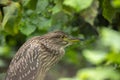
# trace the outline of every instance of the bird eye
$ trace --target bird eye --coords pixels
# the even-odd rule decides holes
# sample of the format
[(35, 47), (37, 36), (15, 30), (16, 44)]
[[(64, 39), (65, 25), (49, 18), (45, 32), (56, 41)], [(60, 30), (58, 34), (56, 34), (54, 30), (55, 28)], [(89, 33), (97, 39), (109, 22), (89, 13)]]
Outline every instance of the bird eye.
[(67, 37), (64, 35), (61, 36), (62, 40), (63, 39)]

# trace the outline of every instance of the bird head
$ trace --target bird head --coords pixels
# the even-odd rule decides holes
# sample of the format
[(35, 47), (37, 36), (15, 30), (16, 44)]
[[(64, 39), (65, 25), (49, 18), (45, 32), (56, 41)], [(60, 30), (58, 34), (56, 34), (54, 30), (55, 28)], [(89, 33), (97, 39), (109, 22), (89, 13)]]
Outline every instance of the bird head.
[(46, 37), (52, 44), (53, 45), (54, 43), (55, 46), (59, 46), (59, 48), (62, 47), (63, 47), (63, 48), (76, 42), (79, 42), (81, 40), (77, 38), (72, 38), (65, 33), (61, 31), (53, 31), (55, 32), (51, 32), (43, 36), (47, 36)]

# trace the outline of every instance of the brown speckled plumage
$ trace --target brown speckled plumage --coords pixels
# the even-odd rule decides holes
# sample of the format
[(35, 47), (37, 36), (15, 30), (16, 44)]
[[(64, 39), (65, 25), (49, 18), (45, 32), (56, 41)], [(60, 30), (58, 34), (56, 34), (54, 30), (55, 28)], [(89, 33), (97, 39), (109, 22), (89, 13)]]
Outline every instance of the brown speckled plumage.
[(60, 60), (60, 59), (64, 54), (64, 47), (69, 43), (64, 41), (62, 41), (64, 40), (60, 37), (67, 36), (64, 32), (60, 31), (54, 31), (56, 32), (51, 32), (42, 36), (32, 37), (34, 38), (30, 39), (23, 44), (23, 45), (18, 51), (12, 60), (9, 67), (8, 72), (7, 70), (6, 80), (44, 80), (45, 75), (47, 71), (48, 71), (50, 67)]

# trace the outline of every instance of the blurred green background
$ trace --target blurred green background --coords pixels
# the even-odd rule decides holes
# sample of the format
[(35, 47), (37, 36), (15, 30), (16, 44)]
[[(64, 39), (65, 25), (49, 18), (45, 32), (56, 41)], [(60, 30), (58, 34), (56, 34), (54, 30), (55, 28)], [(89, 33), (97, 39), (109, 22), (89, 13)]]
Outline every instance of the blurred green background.
[(10, 62), (12, 58), (22, 44), (28, 39), (34, 36), (38, 35), (42, 35), (48, 32), (56, 30), (61, 30), (69, 34), (74, 37), (83, 38), (86, 40), (80, 42), (79, 44), (75, 44), (67, 48), (66, 49), (66, 53), (65, 55), (60, 62), (49, 71), (47, 75), (45, 80), (120, 80), (120, 25), (120, 1), (118, 0), (0, 0), (0, 80), (4, 80), (4, 76), (6, 72)]

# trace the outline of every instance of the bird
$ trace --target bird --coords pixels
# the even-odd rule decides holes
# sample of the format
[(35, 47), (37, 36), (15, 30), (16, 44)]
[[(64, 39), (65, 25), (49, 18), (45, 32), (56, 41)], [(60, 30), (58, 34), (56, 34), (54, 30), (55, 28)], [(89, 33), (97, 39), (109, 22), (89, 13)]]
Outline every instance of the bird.
[(81, 40), (76, 38), (71, 38), (69, 35), (62, 31), (53, 31), (51, 32), (50, 32), (41, 36), (36, 36), (27, 40), (24, 44), (20, 47), (15, 55), (12, 60), (7, 71), (7, 73), (5, 79), (6, 80), (44, 80), (46, 74), (49, 69), (54, 65), (62, 58), (65, 53), (65, 48), (75, 42), (77, 42)]

